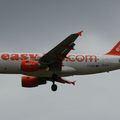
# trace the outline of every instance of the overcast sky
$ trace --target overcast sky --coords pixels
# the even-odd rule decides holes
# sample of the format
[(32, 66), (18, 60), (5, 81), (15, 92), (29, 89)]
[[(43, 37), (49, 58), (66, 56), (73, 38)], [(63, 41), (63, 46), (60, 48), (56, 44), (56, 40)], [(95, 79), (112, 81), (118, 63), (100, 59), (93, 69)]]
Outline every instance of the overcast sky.
[[(84, 32), (83, 36), (78, 38), (76, 42), (76, 50), (71, 53), (90, 54), (104, 54), (114, 46), (120, 39), (120, 0), (0, 0), (0, 52), (8, 52), (12, 53), (16, 52), (21, 53), (25, 52), (30, 53), (34, 53), (47, 52), (61, 41), (70, 34), (76, 32), (83, 30)], [(30, 89), (26, 89), (21, 87), (21, 75), (0, 75), (0, 120), (65, 120), (114, 120), (112, 119), (119, 120), (120, 118), (120, 70), (108, 73), (104, 73), (96, 75), (71, 77), (65, 79), (72, 80), (77, 80), (75, 87), (70, 85), (64, 85), (58, 84), (58, 91), (54, 93), (50, 91), (51, 83), (49, 83), (45, 86), (40, 86), (37, 88)]]

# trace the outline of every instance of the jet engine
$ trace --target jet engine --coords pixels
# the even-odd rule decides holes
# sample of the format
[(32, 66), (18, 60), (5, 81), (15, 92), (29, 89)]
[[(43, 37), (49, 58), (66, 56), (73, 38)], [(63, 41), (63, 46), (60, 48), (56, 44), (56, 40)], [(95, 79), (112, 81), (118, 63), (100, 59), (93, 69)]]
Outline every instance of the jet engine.
[(31, 76), (23, 76), (21, 81), (22, 87), (28, 87), (26, 88), (36, 87), (40, 85), (46, 84), (46, 80), (43, 80), (37, 77)]
[(22, 60), (21, 65), (21, 70), (25, 72), (31, 72), (39, 70), (39, 67), (40, 65), (38, 61), (30, 60)]

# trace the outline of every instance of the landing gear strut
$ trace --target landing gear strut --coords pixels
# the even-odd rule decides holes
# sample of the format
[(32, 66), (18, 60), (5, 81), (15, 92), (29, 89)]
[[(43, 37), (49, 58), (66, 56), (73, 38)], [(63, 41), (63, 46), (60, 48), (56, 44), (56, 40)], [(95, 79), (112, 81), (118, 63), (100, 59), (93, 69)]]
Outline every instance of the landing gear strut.
[(52, 81), (53, 83), (51, 87), (51, 90), (55, 92), (56, 90), (57, 92), (57, 84), (56, 86), (55, 82), (57, 78), (57, 75), (54, 74), (52, 77)]

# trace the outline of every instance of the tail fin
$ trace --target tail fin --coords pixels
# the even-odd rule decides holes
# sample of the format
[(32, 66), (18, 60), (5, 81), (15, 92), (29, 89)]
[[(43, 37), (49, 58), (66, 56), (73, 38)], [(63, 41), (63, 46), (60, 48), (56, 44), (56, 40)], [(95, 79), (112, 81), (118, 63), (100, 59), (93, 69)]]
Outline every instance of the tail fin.
[(106, 54), (107, 55), (113, 55), (120, 56), (120, 40), (113, 48), (111, 51)]

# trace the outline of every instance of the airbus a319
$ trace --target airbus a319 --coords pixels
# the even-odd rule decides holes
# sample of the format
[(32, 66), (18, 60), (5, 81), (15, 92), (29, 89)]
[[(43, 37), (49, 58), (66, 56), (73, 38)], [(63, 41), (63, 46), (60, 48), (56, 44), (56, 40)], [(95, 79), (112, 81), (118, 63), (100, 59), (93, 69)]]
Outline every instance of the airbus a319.
[(71, 76), (76, 75), (81, 75), (94, 74), (104, 72), (108, 72), (114, 70), (120, 69), (120, 42), (117, 43), (110, 52), (100, 56), (94, 55), (68, 54), (71, 50), (74, 50), (75, 42), (75, 40), (79, 37), (77, 36), (82, 36), (83, 31), (76, 33), (70, 35), (55, 47), (45, 54), (39, 53), (41, 54), (15, 54), (17, 53), (12, 54), (6, 53), (0, 54), (0, 73), (3, 74), (22, 74), (21, 83), (22, 87), (30, 88), (34, 87), (38, 87), (39, 85), (43, 85), (47, 83), (48, 81), (52, 82), (51, 90), (56, 92), (57, 88), (56, 82), (69, 84), (75, 85), (75, 81), (69, 81), (64, 79), (63, 77)]

